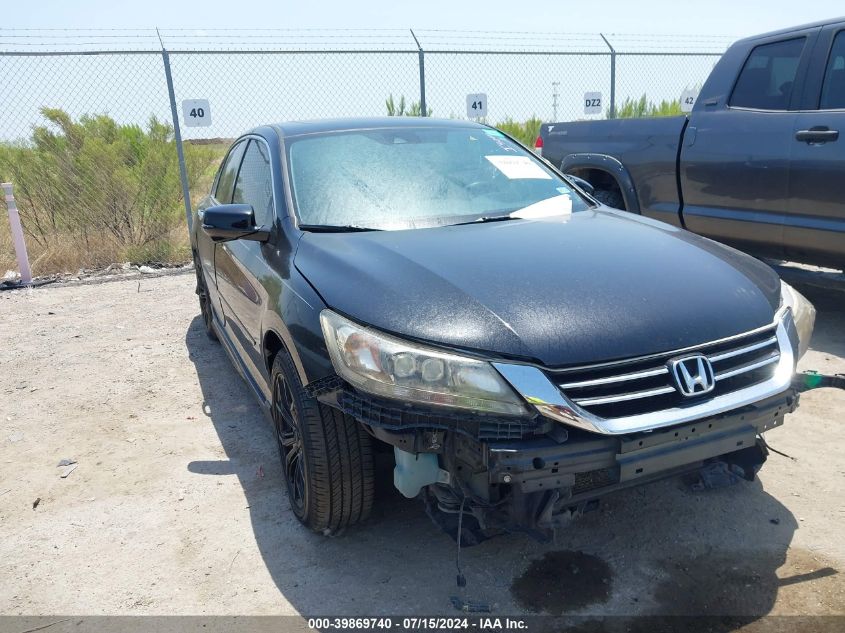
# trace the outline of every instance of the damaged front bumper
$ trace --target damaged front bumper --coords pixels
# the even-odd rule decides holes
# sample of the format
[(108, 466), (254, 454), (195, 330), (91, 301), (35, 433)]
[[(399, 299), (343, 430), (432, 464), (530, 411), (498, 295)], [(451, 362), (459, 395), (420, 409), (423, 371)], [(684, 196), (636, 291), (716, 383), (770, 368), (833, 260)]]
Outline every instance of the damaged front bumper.
[(796, 408), (799, 394), (792, 388), (749, 405), (697, 420), (652, 431), (615, 435), (601, 435), (570, 427), (539, 415), (527, 420), (427, 410), (371, 397), (338, 382), (313, 392), (321, 400), (356, 418), (374, 437), (393, 446), (398, 460), (393, 482), (406, 497), (421, 495), (432, 518), (455, 537), (459, 514), (463, 514), (463, 536), (465, 545), (503, 531), (524, 531), (542, 539), (594, 504), (595, 500), (607, 493), (679, 474), (710, 469), (704, 484), (718, 480), (752, 479), (766, 458), (765, 443), (758, 439), (763, 432), (783, 423), (784, 416)]

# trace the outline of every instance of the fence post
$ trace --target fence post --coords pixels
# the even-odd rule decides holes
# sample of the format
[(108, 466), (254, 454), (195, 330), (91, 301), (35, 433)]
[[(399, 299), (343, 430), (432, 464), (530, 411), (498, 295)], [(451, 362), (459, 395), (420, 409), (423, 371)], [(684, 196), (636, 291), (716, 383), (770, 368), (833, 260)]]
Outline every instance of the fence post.
[(420, 108), (422, 117), (427, 117), (427, 111), (425, 89), (424, 51), (412, 29), (409, 29), (416, 44), (418, 49), (420, 84)]
[(19, 268), (22, 284), (26, 285), (30, 285), (32, 281), (32, 274), (25, 243), (20, 217), (18, 212), (13, 194), (13, 187), (12, 183), (1, 183), (5, 193), (5, 200), (7, 205), (10, 227)]
[(616, 56), (617, 54), (614, 48), (603, 34), (599, 33), (601, 37), (610, 50), (610, 99), (609, 118), (612, 119), (616, 118)]
[(192, 210), (186, 165), (184, 155), (179, 119), (172, 77), (169, 55), (166, 49), (162, 45), (162, 55), (168, 91), (174, 130), (175, 141), (177, 148), (177, 153), (186, 215), (187, 225), (189, 232), (192, 230)]

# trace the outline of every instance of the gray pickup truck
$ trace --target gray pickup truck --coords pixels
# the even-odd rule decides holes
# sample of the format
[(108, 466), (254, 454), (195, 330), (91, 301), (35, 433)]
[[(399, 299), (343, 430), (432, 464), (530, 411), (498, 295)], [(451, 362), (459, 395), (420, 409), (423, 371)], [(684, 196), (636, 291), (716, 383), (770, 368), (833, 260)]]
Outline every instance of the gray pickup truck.
[(565, 173), (583, 178), (595, 188), (594, 196), (606, 204), (664, 221), (739, 248), (753, 255), (845, 269), (845, 139), (840, 139), (840, 129), (845, 126), (845, 18), (835, 21), (812, 24), (740, 40), (730, 47), (711, 72), (688, 117), (602, 120), (543, 124), (536, 144), (546, 159)]

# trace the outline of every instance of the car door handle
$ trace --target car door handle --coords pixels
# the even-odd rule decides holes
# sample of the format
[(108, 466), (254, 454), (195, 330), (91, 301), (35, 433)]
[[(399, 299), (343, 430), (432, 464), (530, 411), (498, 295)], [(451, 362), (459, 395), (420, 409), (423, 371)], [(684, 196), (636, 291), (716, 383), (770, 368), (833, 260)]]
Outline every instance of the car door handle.
[(832, 142), (837, 140), (839, 136), (839, 130), (832, 130), (825, 126), (818, 126), (805, 130), (800, 130), (795, 133), (795, 137), (797, 141), (809, 143), (807, 144)]

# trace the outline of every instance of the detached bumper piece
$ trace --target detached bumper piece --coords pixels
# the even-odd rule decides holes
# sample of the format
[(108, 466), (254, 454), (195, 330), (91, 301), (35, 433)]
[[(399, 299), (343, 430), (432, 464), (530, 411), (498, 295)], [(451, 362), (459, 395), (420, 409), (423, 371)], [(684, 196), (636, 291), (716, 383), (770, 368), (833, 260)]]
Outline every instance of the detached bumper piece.
[(845, 389), (845, 374), (826, 375), (813, 371), (808, 371), (796, 375), (793, 379), (792, 387), (801, 392), (819, 388), (832, 388)]

